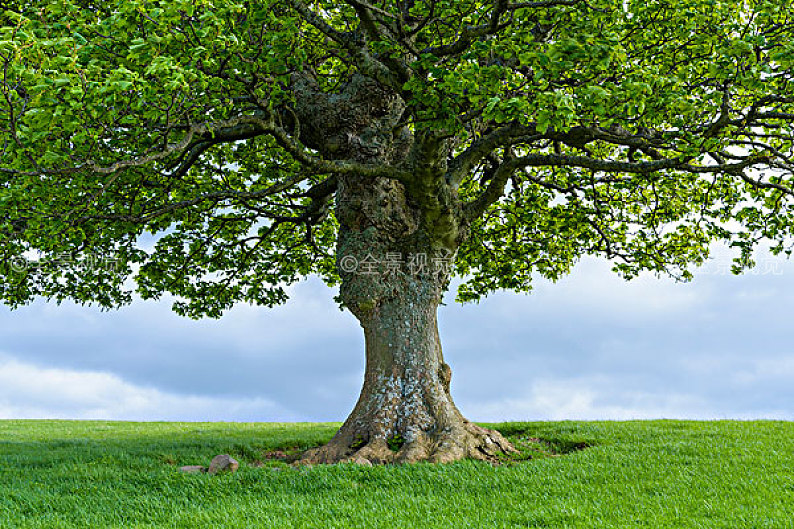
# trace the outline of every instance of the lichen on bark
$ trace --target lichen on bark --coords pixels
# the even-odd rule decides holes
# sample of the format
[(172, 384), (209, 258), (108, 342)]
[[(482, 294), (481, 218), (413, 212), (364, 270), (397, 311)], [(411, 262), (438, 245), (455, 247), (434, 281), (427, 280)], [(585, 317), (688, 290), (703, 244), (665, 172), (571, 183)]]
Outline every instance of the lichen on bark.
[[(446, 280), (443, 275), (432, 273), (421, 275), (404, 274), (388, 278), (369, 276), (350, 278), (342, 285), (342, 298), (363, 326), (366, 342), (366, 364), (364, 384), (358, 401), (352, 413), (328, 445), (307, 452), (302, 461), (309, 463), (329, 463), (345, 461), (380, 463), (426, 461), (449, 462), (468, 457), (479, 459), (494, 459), (498, 454), (514, 450), (509, 442), (497, 432), (482, 428), (466, 420), (455, 405), (450, 392), (451, 369), (444, 361), (438, 331), (436, 314)], [(392, 451), (388, 442), (396, 437), (403, 441), (398, 451)], [(362, 291), (367, 299), (375, 302), (363, 308), (359, 297)]]
[(348, 461), (379, 463), (424, 461), (447, 462), (465, 458), (489, 459), (514, 449), (500, 433), (482, 428), (466, 420), (455, 405), (450, 392), (451, 368), (444, 362), (437, 324), (437, 310), (450, 279), (451, 260), (467, 230), (460, 209), (444, 179), (446, 146), (441, 139), (413, 134), (406, 126), (395, 128), (404, 105), (399, 97), (356, 75), (338, 94), (324, 95), (311, 80), (299, 80), (300, 89), (306, 92), (307, 102), (302, 105), (305, 141), (326, 154), (373, 164), (393, 164), (407, 169), (413, 177), (406, 181), (384, 178), (365, 178), (354, 174), (338, 175), (335, 213), (338, 220), (337, 263), (341, 279), (339, 301), (358, 319), (364, 331), (366, 344), (366, 367), (363, 387), (355, 409), (329, 444), (306, 452), (302, 461), (309, 463), (330, 463)]

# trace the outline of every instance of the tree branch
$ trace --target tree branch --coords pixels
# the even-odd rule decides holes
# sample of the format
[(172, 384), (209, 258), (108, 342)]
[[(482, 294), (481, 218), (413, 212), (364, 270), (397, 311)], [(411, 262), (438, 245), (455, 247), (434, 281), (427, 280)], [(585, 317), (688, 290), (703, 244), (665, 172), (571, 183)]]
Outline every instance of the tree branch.
[(325, 35), (348, 51), (362, 73), (376, 80), (385, 86), (388, 86), (401, 93), (404, 82), (400, 81), (392, 70), (374, 58), (369, 52), (365, 43), (358, 43), (351, 33), (340, 32), (331, 26), (318, 14), (313, 11), (303, 2), (299, 0), (289, 0), (290, 5), (309, 23)]
[[(208, 202), (218, 203), (225, 200), (238, 200), (243, 202), (277, 194), (290, 188), (308, 179), (312, 175), (306, 174), (300, 174), (281, 182), (256, 191), (222, 191), (202, 194), (193, 198), (165, 204), (144, 214), (137, 215), (111, 214), (84, 215), (74, 220), (73, 224), (81, 224), (90, 220), (108, 220), (143, 224), (170, 213)], [(306, 213), (301, 217), (288, 218), (295, 220), (305, 220), (319, 209), (316, 204), (324, 202), (336, 191), (336, 177), (329, 177), (314, 186), (309, 190), (301, 195), (311, 198), (312, 202), (306, 208)], [(272, 216), (266, 217), (276, 219), (287, 219), (286, 217)]]
[(500, 24), (500, 19), (503, 14), (508, 11), (509, 3), (505, 0), (494, 0), (494, 4), (491, 13), (490, 19), (487, 23), (474, 26), (464, 26), (460, 36), (456, 41), (451, 44), (425, 48), (420, 53), (428, 53), (440, 57), (459, 54), (466, 50), (474, 40), (486, 36), (495, 34), (510, 25), (510, 22)]
[(509, 4), (508, 9), (513, 10), (523, 8), (543, 8), (559, 6), (567, 6), (579, 4), (584, 2), (584, 0), (543, 0), (545, 1), (521, 2), (513, 3)]
[[(764, 182), (759, 179), (753, 179), (746, 174), (745, 169), (772, 162), (768, 156), (750, 156), (735, 163), (728, 163), (718, 155), (711, 154), (718, 163), (714, 165), (696, 165), (686, 158), (668, 158), (644, 162), (622, 162), (610, 160), (603, 160), (590, 157), (552, 154), (529, 154), (524, 156), (507, 160), (500, 166), (484, 192), (476, 199), (464, 206), (464, 215), (469, 221), (484, 213), (487, 208), (503, 196), (506, 183), (516, 170), (531, 167), (574, 167), (598, 172), (646, 175), (665, 170), (675, 170), (697, 174), (727, 174), (737, 176), (758, 189), (774, 189), (794, 198), (794, 189), (775, 182)], [(576, 186), (563, 187), (534, 177), (529, 178), (537, 184), (566, 194), (582, 188)], [(631, 177), (607, 177), (592, 180), (592, 185), (632, 179)]]
[[(197, 160), (198, 156), (207, 143), (218, 143), (236, 141), (262, 135), (269, 134), (297, 161), (319, 173), (354, 173), (366, 177), (382, 177), (406, 181), (411, 174), (393, 167), (375, 164), (365, 164), (340, 160), (331, 161), (316, 156), (305, 149), (282, 128), (276, 125), (273, 114), (265, 116), (261, 114), (245, 115), (212, 123), (195, 124), (189, 127), (185, 135), (180, 141), (168, 145), (162, 150), (127, 160), (122, 160), (104, 167), (91, 160), (77, 166), (54, 170), (22, 171), (0, 167), (1, 172), (25, 176), (35, 176), (43, 174), (67, 174), (85, 171), (96, 174), (107, 175), (117, 175), (125, 169), (146, 166), (155, 162), (162, 161), (175, 154), (188, 153), (188, 159)], [(188, 168), (183, 163), (175, 174), (184, 174)], [(115, 176), (106, 186), (114, 180)]]
[[(395, 16), (366, 2), (358, 0), (345, 0), (347, 4), (351, 5), (355, 10), (358, 15), (361, 24), (368, 35), (370, 40), (377, 41), (384, 41), (389, 40), (381, 31), (378, 27), (378, 22), (373, 14), (376, 13), (391, 18), (396, 18)], [(384, 64), (389, 68), (391, 72), (398, 76), (403, 84), (410, 79), (410, 71), (408, 67), (400, 61), (391, 57), (387, 56), (383, 58)], [(397, 38), (397, 30), (384, 25), (393, 36)]]

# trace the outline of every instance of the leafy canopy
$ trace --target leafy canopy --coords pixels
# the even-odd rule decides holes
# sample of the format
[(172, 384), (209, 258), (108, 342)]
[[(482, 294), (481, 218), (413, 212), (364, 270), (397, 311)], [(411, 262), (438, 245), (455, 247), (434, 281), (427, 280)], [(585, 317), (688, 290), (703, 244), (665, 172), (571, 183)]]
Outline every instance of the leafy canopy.
[[(181, 314), (218, 316), (237, 301), (269, 305), (285, 301), (284, 286), (312, 272), (336, 283), (334, 196), (339, 175), (395, 179), (410, 188), (419, 159), (440, 158), (433, 178), (445, 188), (470, 234), (457, 251), (456, 272), (468, 279), (458, 293), (461, 300), (474, 300), (497, 288), (529, 290), (533, 273), (557, 279), (584, 254), (605, 254), (627, 278), (645, 269), (688, 279), (690, 266), (704, 262), (711, 241), (723, 240), (738, 248), (736, 271), (751, 265), (752, 248), (764, 238), (774, 241), (773, 250), (790, 252), (794, 102), (794, 14), (787, 1), (659, 0), (421, 1), (179, 0), (145, 1), (35, 0), (0, 7), (0, 253), (0, 298), (14, 307), (39, 296), (115, 306), (130, 301), (133, 287), (146, 299), (173, 292)], [(324, 132), (307, 130), (305, 80), (311, 79), (314, 97), (332, 99), (358, 76), (366, 78), (405, 103), (397, 128), (410, 135), (412, 155), (376, 165), (317, 139)], [(86, 266), (95, 256), (111, 256), (116, 266)]]

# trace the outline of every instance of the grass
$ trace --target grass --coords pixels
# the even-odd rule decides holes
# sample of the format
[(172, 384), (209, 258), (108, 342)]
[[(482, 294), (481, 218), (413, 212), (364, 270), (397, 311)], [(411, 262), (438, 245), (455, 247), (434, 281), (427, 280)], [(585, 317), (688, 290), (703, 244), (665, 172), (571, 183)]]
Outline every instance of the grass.
[[(426, 464), (380, 467), (346, 465), (294, 468), (279, 460), (265, 459), (265, 453), (279, 449), (287, 453), (324, 442), (332, 436), (338, 424), (78, 422), (72, 421), (0, 421), (0, 528), (301, 528), (488, 528), (511, 527), (534, 528), (794, 528), (794, 422), (698, 422), (666, 421), (519, 423), (494, 425), (522, 448), (522, 456), (498, 466), (468, 461), (442, 466)], [(242, 463), (239, 472), (229, 475), (181, 474), (180, 465), (204, 464), (219, 453), (230, 453)]]

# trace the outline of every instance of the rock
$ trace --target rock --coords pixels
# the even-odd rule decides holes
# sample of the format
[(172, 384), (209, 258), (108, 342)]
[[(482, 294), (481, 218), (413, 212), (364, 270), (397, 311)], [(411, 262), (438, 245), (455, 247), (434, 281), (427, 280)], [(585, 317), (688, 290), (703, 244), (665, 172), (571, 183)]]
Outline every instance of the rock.
[(213, 457), (208, 472), (211, 474), (216, 474), (222, 472), (235, 472), (239, 467), (239, 463), (228, 454), (224, 454)]
[(180, 472), (189, 473), (198, 473), (207, 472), (208, 469), (206, 467), (198, 465), (190, 465), (186, 466), (183, 466), (179, 468)]
[(352, 457), (346, 458), (339, 461), (340, 464), (352, 464), (366, 466), (374, 466), (370, 460), (360, 456), (354, 456)]

